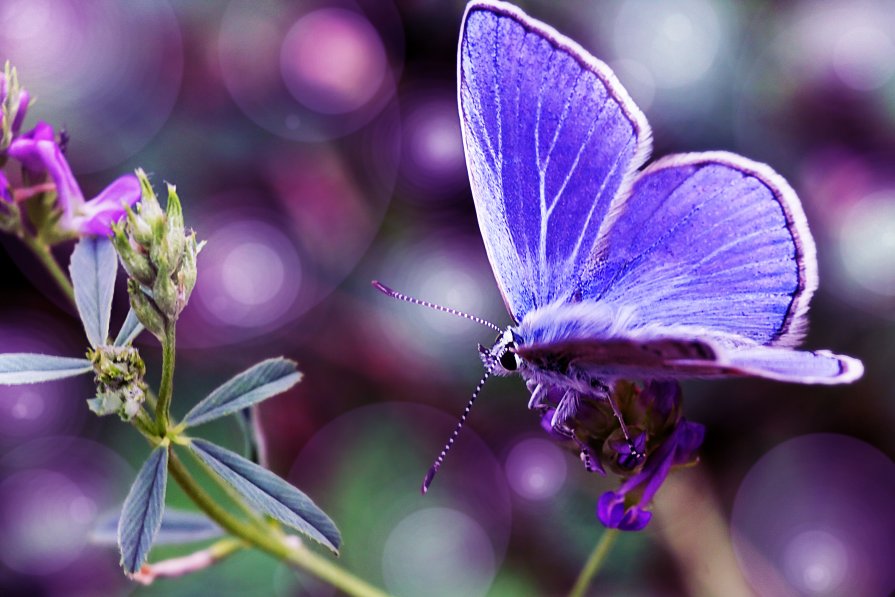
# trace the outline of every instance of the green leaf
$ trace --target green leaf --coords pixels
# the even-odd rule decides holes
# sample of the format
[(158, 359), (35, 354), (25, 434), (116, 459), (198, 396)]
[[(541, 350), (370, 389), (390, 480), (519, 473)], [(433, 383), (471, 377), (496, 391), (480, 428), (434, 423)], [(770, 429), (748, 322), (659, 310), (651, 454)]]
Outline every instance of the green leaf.
[(86, 359), (26, 353), (11, 353), (0, 355), (0, 385), (14, 385), (42, 382), (76, 376), (92, 371), (92, 362)]
[(118, 266), (118, 259), (112, 243), (108, 238), (83, 237), (78, 243), (72, 254), (69, 268), (74, 289), (76, 304), (89, 342), (93, 348), (107, 344), (109, 333), (109, 324), (114, 287)]
[[(160, 527), (153, 543), (155, 545), (171, 545), (191, 543), (221, 537), (225, 532), (202, 513), (179, 510), (169, 508), (164, 511)], [(91, 542), (100, 545), (117, 545), (117, 530), (120, 518), (120, 513), (101, 517), (92, 531), (90, 537)]]
[(119, 347), (131, 344), (136, 337), (144, 330), (144, 326), (140, 322), (134, 310), (130, 309), (116, 339), (112, 345)]
[(158, 446), (151, 454), (149, 458), (140, 470), (124, 502), (118, 526), (118, 543), (121, 553), (121, 564), (127, 574), (135, 574), (145, 561), (162, 523), (167, 477), (168, 450), (167, 446)]
[(296, 363), (283, 357), (264, 361), (239, 374), (215, 390), (186, 414), (183, 421), (187, 426), (195, 426), (239, 411), (286, 391), (301, 380), (302, 374), (296, 370)]
[(271, 472), (228, 450), (204, 440), (194, 439), (190, 444), (190, 448), (196, 457), (235, 489), (247, 502), (250, 506), (299, 531), (337, 553), (341, 542), (341, 536), (333, 521), (306, 495), (287, 482)]

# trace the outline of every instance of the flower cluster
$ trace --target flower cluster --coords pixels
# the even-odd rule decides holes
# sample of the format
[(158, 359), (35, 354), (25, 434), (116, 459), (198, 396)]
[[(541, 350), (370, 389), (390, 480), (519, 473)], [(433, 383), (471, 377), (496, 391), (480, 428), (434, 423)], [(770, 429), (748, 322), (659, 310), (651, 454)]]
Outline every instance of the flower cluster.
[(147, 386), (144, 381), (145, 365), (137, 350), (130, 346), (104, 346), (91, 350), (88, 355), (92, 363), (97, 387), (97, 396), (87, 401), (91, 411), (101, 416), (118, 413), (122, 420), (129, 421), (137, 414), (146, 397)]
[(135, 211), (126, 207), (127, 218), (113, 225), (114, 235), (112, 239), (122, 264), (129, 275), (128, 286), (131, 306), (141, 323), (157, 337), (162, 338), (169, 327), (175, 322), (186, 305), (195, 284), (197, 276), (196, 259), (204, 244), (197, 242), (195, 232), (186, 232), (180, 201), (174, 186), (169, 184), (166, 211), (162, 210), (157, 197), (145, 173), (138, 169), (137, 176), (142, 192), (142, 198)]
[(651, 381), (641, 387), (629, 382), (619, 381), (613, 387), (613, 397), (626, 424), (630, 442), (626, 438), (608, 400), (581, 401), (572, 419), (566, 422), (572, 437), (562, 436), (551, 428), (555, 408), (551, 407), (542, 413), (542, 426), (556, 438), (567, 442), (570, 448), (581, 452), (590, 469), (605, 474), (607, 469), (622, 477), (622, 484), (617, 490), (604, 493), (598, 501), (597, 516), (606, 527), (634, 531), (644, 529), (653, 515), (647, 508), (672, 467), (695, 464), (698, 460), (698, 450), (704, 438), (704, 427), (681, 417), (681, 389), (677, 382)]
[[(20, 132), (31, 102), (30, 93), (19, 84), (16, 71), (7, 62), (0, 78), (0, 105), (2, 109), (2, 121), (0, 125), (0, 168), (7, 166), (11, 158), (19, 165), (17, 169), (0, 170), (0, 203), (6, 203), (7, 211), (13, 208), (18, 215), (17, 204), (34, 199), (34, 209), (27, 210), (31, 225), (37, 233), (50, 243), (78, 236), (104, 236), (111, 233), (111, 224), (124, 216), (125, 207), (134, 204), (140, 197), (140, 186), (135, 176), (129, 175), (120, 176), (94, 198), (86, 200), (75, 178), (64, 153), (67, 138), (57, 133), (50, 124), (39, 120), (28, 132)], [(22, 221), (7, 218), (4, 228), (11, 232)]]

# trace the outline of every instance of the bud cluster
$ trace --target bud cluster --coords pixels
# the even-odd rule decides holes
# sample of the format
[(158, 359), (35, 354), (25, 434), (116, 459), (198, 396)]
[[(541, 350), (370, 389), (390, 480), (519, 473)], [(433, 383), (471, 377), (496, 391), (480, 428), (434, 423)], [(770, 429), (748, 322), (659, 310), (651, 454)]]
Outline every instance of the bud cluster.
[(96, 414), (101, 416), (117, 413), (124, 421), (128, 421), (136, 415), (145, 399), (147, 386), (144, 381), (145, 365), (137, 350), (131, 347), (103, 346), (89, 352), (88, 356), (93, 363), (98, 395), (88, 401), (89, 408)]
[(196, 259), (204, 243), (197, 242), (195, 232), (185, 230), (181, 204), (175, 186), (168, 184), (167, 210), (163, 211), (146, 175), (141, 169), (136, 173), (140, 182), (142, 197), (135, 210), (128, 209), (126, 218), (113, 226), (113, 242), (125, 269), (129, 273), (128, 289), (131, 306), (142, 324), (159, 338), (163, 337), (168, 326), (175, 322), (186, 305), (196, 282), (197, 272)]

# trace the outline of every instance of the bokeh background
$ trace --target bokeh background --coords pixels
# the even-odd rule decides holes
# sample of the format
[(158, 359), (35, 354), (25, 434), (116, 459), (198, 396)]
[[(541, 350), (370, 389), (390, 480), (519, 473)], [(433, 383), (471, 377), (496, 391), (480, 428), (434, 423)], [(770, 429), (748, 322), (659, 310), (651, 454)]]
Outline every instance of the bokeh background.
[[(369, 286), (374, 277), (408, 293), (475, 313), (505, 326), (508, 322), (479, 237), (464, 164), (455, 99), (456, 45), (464, 2), (438, 0), (219, 0), (4, 0), (0, 5), (0, 60), (10, 58), (37, 101), (31, 116), (65, 127), (71, 137), (68, 154), (87, 196), (137, 166), (178, 186), (188, 221), (209, 244), (201, 259), (198, 285), (180, 328), (175, 410), (180, 413), (233, 374), (264, 358), (282, 354), (298, 360), (307, 377), (296, 389), (264, 404), (259, 413), (269, 442), (271, 467), (311, 495), (338, 523), (344, 535), (343, 566), (398, 595), (548, 595), (566, 592), (602, 530), (594, 515), (596, 498), (616, 482), (589, 474), (542, 433), (518, 378), (489, 382), (465, 432), (426, 498), (417, 489), (482, 372), (475, 345), (492, 341), (492, 332), (467, 321), (387, 299)], [(595, 585), (594, 594), (643, 595), (888, 595), (895, 587), (895, 464), (895, 118), (895, 4), (887, 1), (716, 2), (692, 0), (602, 2), (529, 0), (521, 6), (575, 39), (611, 65), (649, 118), (655, 132), (655, 154), (724, 148), (771, 164), (798, 189), (817, 242), (821, 274), (806, 345), (859, 356), (868, 369), (861, 382), (845, 387), (804, 387), (751, 380), (687, 384), (684, 413), (708, 428), (700, 466), (675, 473), (657, 497), (656, 518), (646, 532), (622, 536)], [(88, 412), (89, 380), (0, 389), (0, 593), (7, 595), (330, 595), (332, 590), (257, 553), (243, 553), (191, 577), (138, 588), (121, 577), (115, 550), (91, 545), (87, 538), (94, 521), (121, 502), (147, 448), (133, 429)], [(85, 344), (76, 319), (23, 249), (3, 238), (0, 350), (80, 354)], [(202, 431), (235, 449), (243, 442), (237, 424), (226, 421)], [(138, 343), (155, 378), (159, 370), (159, 346), (147, 333)], [(188, 504), (172, 482), (169, 504)], [(119, 322), (126, 311), (123, 291), (114, 309)], [(153, 558), (181, 553), (164, 547)]]

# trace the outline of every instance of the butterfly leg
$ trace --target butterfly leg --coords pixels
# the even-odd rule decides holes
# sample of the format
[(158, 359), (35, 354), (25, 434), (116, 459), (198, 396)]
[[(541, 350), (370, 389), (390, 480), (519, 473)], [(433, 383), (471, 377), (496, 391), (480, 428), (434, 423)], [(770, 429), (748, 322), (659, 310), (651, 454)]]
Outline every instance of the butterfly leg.
[(573, 427), (576, 420), (579, 416), (585, 397), (574, 390), (567, 390), (558, 404), (550, 425), (555, 432), (571, 439), (577, 446), (579, 450), (579, 455), (587, 471), (604, 473), (598, 459), (594, 457), (589, 447), (574, 434)]
[(575, 438), (575, 440), (578, 445), (580, 451), (579, 456), (587, 472), (598, 472), (601, 474), (605, 475), (605, 472), (599, 463), (598, 459), (594, 458), (589, 447), (583, 442)]
[(559, 402), (553, 415), (551, 422), (551, 426), (556, 432), (568, 437), (573, 437), (573, 423), (577, 415), (580, 408), (580, 394), (573, 390), (567, 390)]
[(607, 400), (611, 407), (614, 415), (618, 422), (630, 450), (630, 455), (634, 458), (636, 463), (646, 456), (644, 453), (638, 450), (633, 440), (616, 401), (613, 396), (613, 388), (601, 381), (593, 378), (589, 384), (600, 393), (600, 397)]
[(543, 384), (534, 384), (529, 381), (529, 389), (531, 392), (531, 396), (528, 405), (529, 410), (540, 410), (549, 407), (548, 399), (549, 391), (547, 387)]

